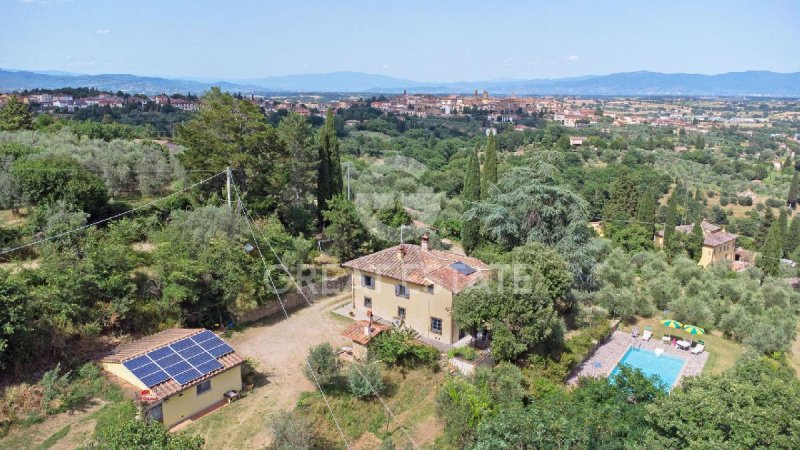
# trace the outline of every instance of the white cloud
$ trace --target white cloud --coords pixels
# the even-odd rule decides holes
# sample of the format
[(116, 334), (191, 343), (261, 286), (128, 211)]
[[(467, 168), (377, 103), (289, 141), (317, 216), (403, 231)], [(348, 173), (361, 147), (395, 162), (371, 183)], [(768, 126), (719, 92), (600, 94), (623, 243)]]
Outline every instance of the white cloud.
[(577, 61), (579, 60), (579, 56), (575, 55), (571, 55), (566, 57), (566, 59), (569, 61)]
[(32, 4), (36, 3), (39, 4), (51, 4), (62, 3), (71, 2), (74, 0), (20, 0), (21, 3)]
[(97, 31), (96, 29), (96, 34), (107, 34), (111, 33), (111, 30), (109, 29), (98, 29)]

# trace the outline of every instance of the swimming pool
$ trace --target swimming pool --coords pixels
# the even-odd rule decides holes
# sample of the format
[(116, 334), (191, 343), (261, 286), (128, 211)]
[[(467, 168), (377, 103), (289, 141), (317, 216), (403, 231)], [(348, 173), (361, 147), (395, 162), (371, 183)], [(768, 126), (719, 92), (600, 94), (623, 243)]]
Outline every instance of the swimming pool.
[(681, 370), (685, 362), (683, 358), (662, 354), (658, 356), (652, 351), (638, 348), (630, 347), (612, 371), (610, 375), (612, 379), (618, 373), (620, 365), (625, 364), (631, 367), (641, 370), (645, 375), (650, 376), (655, 375), (671, 390), (676, 381)]

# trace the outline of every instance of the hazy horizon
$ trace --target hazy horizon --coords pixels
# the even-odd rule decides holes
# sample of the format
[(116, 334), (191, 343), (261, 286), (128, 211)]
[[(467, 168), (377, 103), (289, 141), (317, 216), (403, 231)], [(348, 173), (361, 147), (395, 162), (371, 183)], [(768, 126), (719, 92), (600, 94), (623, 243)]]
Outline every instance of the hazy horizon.
[(344, 3), (305, 2), (301, 3), (233, 1), (221, 5), (209, 0), (162, 2), (149, 1), (53, 0), (4, 0), (5, 25), (0, 30), (0, 67), (37, 71), (63, 71), (87, 74), (131, 74), (172, 78), (197, 78), (231, 80), (346, 71), (376, 74), (423, 82), (447, 82), (504, 79), (549, 79), (641, 71), (707, 74), (761, 70), (785, 73), (800, 72), (800, 2), (768, 1), (759, 2), (710, 0), (701, 2), (677, 0), (666, 3), (642, 3), (630, 0), (610, 2), (571, 0), (555, 3), (514, 0), (491, 5), (474, 1), (378, 3), (360, 0)]

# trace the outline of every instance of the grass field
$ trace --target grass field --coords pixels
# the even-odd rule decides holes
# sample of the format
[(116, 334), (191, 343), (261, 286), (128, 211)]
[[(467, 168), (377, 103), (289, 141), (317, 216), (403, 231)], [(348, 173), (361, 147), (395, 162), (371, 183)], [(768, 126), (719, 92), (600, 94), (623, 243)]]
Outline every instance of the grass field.
[(709, 352), (709, 357), (703, 370), (703, 374), (719, 374), (723, 372), (734, 365), (737, 360), (741, 357), (744, 351), (741, 344), (725, 338), (717, 330), (703, 335), (690, 335), (684, 331), (665, 327), (661, 324), (662, 316), (655, 316), (650, 318), (638, 318), (634, 323), (619, 326), (623, 331), (630, 332), (634, 326), (638, 327), (641, 331), (647, 326), (651, 326), (653, 331), (653, 339), (660, 339), (665, 334), (669, 334), (683, 336), (690, 340), (703, 340), (705, 343), (705, 351)]
[[(438, 388), (444, 381), (446, 375), (444, 371), (434, 372), (427, 368), (408, 370), (384, 367), (383, 374), (388, 389), (383, 397), (391, 411), (404, 426), (419, 448), (438, 448), (437, 438), (441, 435), (442, 427), (435, 414), (435, 396)], [(376, 448), (384, 438), (390, 436), (397, 448), (404, 448), (409, 441), (396, 423), (390, 419), (378, 399), (358, 400), (342, 389), (331, 389), (328, 399), (346, 437), (354, 448)], [(343, 444), (320, 394), (316, 392), (306, 392), (298, 402), (296, 410), (310, 418), (320, 436), (335, 448), (342, 448)]]

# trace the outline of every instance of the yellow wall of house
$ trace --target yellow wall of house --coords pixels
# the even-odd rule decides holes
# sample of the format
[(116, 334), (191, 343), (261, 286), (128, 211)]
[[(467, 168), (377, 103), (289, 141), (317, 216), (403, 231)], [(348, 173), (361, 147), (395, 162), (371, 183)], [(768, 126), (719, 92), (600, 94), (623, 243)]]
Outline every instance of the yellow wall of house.
[(662, 248), (663, 246), (663, 236), (655, 235), (654, 238), (654, 243), (656, 248)]
[(231, 390), (241, 391), (242, 387), (241, 364), (211, 377), (211, 390), (197, 396), (197, 387), (193, 386), (162, 401), (163, 422), (165, 426), (170, 427), (215, 404), (224, 399), (224, 394)]
[[(427, 293), (426, 286), (410, 283), (406, 283), (409, 289), (409, 298), (395, 296), (395, 286), (401, 281), (372, 273), (354, 270), (351, 278), (353, 299), (356, 308), (365, 309), (364, 298), (372, 298), (372, 310), (377, 318), (389, 321), (398, 318), (398, 308), (403, 306), (406, 310), (405, 324), (416, 331), (424, 337), (440, 341), (447, 344), (452, 344), (458, 340), (458, 330), (452, 318), (453, 293), (434, 283), (433, 293)], [(431, 329), (431, 321), (433, 317), (442, 319), (442, 334), (434, 333)], [(374, 288), (362, 287), (362, 274), (371, 275), (374, 279)]]
[(731, 261), (735, 260), (735, 239), (717, 246), (716, 247), (704, 246), (702, 251), (702, 255), (699, 263), (702, 267), (706, 267), (715, 262), (724, 260)]
[(147, 386), (143, 383), (134, 375), (121, 363), (115, 363), (103, 362), (102, 365), (103, 369), (109, 372), (142, 390), (147, 389)]

